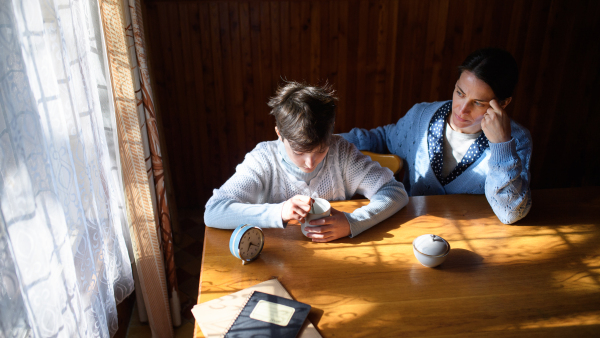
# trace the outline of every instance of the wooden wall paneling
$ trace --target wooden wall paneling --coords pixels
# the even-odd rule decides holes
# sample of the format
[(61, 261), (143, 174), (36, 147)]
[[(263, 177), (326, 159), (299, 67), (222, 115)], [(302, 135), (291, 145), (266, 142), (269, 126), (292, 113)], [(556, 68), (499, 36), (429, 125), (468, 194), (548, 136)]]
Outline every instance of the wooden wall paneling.
[(405, 71), (408, 66), (405, 62), (407, 59), (410, 48), (408, 48), (409, 43), (407, 39), (409, 36), (408, 32), (410, 12), (410, 1), (398, 1), (398, 9), (397, 24), (394, 28), (397, 30), (396, 39), (395, 59), (393, 61), (393, 65), (394, 73), (389, 75), (394, 77), (393, 83), (393, 87), (390, 88), (390, 94), (392, 97), (390, 100), (392, 105), (391, 112), (391, 122), (398, 116), (399, 112), (403, 112), (401, 116), (411, 107), (406, 107), (406, 102), (403, 106), (403, 96), (406, 88), (405, 81), (407, 74)]
[(309, 18), (310, 28), (308, 31), (310, 35), (309, 62), (310, 68), (309, 83), (316, 84), (320, 81), (320, 70), (321, 66), (320, 63), (321, 41), (320, 37), (321, 33), (321, 2), (312, 2), (310, 8), (310, 14)]
[[(366, 77), (365, 70), (367, 53), (368, 23), (369, 5), (367, 0), (361, 0), (354, 9), (359, 12), (356, 14), (357, 20), (349, 19), (350, 24), (354, 26), (351, 34), (358, 38), (351, 40), (353, 44), (350, 48), (352, 49), (356, 56), (355, 62), (351, 62), (349, 65), (353, 72), (353, 76), (349, 79), (349, 90), (348, 95), (350, 111), (350, 116), (355, 117), (352, 120), (354, 125), (364, 125), (363, 116), (360, 108), (367, 109), (364, 105), (365, 93), (364, 95)], [(373, 113), (369, 110), (369, 114)]]
[[(292, 47), (291, 38), (292, 40), (291, 32), (290, 3), (287, 1), (279, 2), (280, 16), (280, 28), (281, 44), (280, 42), (281, 50), (280, 54), (281, 56), (281, 66), (282, 76), (283, 80), (287, 80), (291, 79), (292, 72), (292, 68), (296, 66), (291, 63), (292, 57)], [(280, 78), (277, 82), (282, 82)]]
[(265, 98), (263, 94), (263, 82), (267, 80), (264, 76), (262, 69), (261, 55), (260, 8), (260, 2), (249, 2), (248, 7), (250, 38), (251, 44), (250, 44), (252, 55), (252, 71), (254, 75), (252, 84), (254, 100), (254, 107), (253, 111), (254, 119), (254, 126), (256, 141), (260, 142), (264, 140), (265, 134), (264, 126), (266, 117), (264, 113), (266, 109), (264, 106)]
[(259, 19), (260, 25), (260, 46), (261, 74), (262, 82), (260, 102), (261, 109), (258, 113), (261, 119), (259, 127), (264, 131), (264, 138), (260, 141), (272, 140), (276, 138), (274, 128), (273, 118), (268, 114), (270, 110), (267, 104), (268, 100), (274, 94), (276, 86), (272, 81), (273, 75), (271, 47), (271, 22), (269, 16), (269, 2), (261, 2), (260, 5)]
[[(168, 109), (177, 114), (172, 117), (177, 120), (173, 125), (178, 127), (173, 129), (173, 133), (179, 135), (178, 140), (178, 147), (185, 147), (189, 142), (189, 118), (187, 114), (187, 107), (188, 101), (185, 97), (185, 79), (176, 74), (182, 74), (183, 66), (180, 58), (182, 50), (181, 37), (181, 33), (178, 6), (170, 6), (166, 8), (166, 18), (169, 20), (164, 24), (169, 38), (165, 42), (170, 43), (170, 47), (166, 49), (169, 55), (165, 55), (165, 60), (169, 63), (171, 72), (175, 76), (171, 76), (171, 81), (174, 90), (168, 102)], [(183, 177), (179, 177), (181, 183), (188, 181), (193, 171), (190, 166), (185, 166), (180, 168)], [(191, 198), (192, 190), (188, 189), (182, 192), (185, 199)], [(175, 150), (180, 163), (182, 162), (184, 154), (181, 151)]]
[(397, 41), (398, 33), (398, 16), (399, 6), (398, 1), (392, 1), (389, 6), (388, 10), (389, 14), (389, 20), (387, 26), (388, 33), (385, 60), (385, 69), (383, 70), (384, 74), (385, 82), (383, 90), (382, 116), (383, 124), (388, 124), (393, 122), (393, 113), (396, 109), (393, 104), (394, 98), (393, 91), (396, 78), (395, 74), (396, 54), (398, 45)]
[[(340, 89), (336, 85), (338, 82), (339, 47), (339, 3), (335, 1), (328, 1), (324, 6), (324, 13), (322, 17), (323, 36), (321, 40), (322, 45), (321, 62), (323, 66), (321, 70), (322, 78), (327, 80), (328, 84), (332, 86), (336, 90)], [(337, 105), (335, 130), (339, 129), (339, 119), (338, 115), (340, 115), (339, 100), (336, 104)]]
[[(271, 51), (272, 67), (272, 72), (271, 83), (273, 87), (277, 88), (283, 74), (282, 68), (281, 45), (281, 8), (280, 3), (276, 1), (270, 2), (269, 15), (271, 22), (271, 36), (270, 40), (272, 45)], [(269, 97), (275, 94), (275, 89), (273, 89), (273, 92), (269, 94)]]
[[(512, 7), (510, 29), (508, 35), (506, 47), (507, 50), (511, 51), (517, 62), (520, 66), (522, 65), (524, 52), (526, 46), (523, 42), (527, 34), (527, 30), (529, 22), (529, 18), (532, 2), (531, 0), (516, 1)], [(515, 90), (517, 92), (521, 86), (521, 80)], [(519, 117), (513, 113), (512, 117), (517, 118)], [(524, 77), (520, 74), (520, 80)], [(510, 108), (514, 108), (514, 102)], [(510, 109), (512, 111), (516, 110)]]
[[(495, 0), (493, 6), (486, 6), (486, 4), (482, 2), (477, 2), (477, 7), (475, 11), (475, 17), (477, 19), (477, 24), (476, 33), (481, 32), (478, 35), (477, 45), (482, 47), (495, 45), (493, 44), (498, 42), (492, 37), (499, 36), (492, 32), (499, 28), (505, 26), (510, 29), (510, 15), (512, 11), (512, 6), (503, 2)], [(504, 20), (499, 24), (496, 20)], [(508, 14), (505, 13), (508, 9)]]
[(377, 36), (378, 20), (376, 0), (369, 0), (362, 3), (366, 3), (365, 13), (361, 18), (367, 21), (359, 27), (359, 44), (358, 48), (359, 66), (358, 72), (359, 76), (358, 80), (362, 84), (357, 86), (357, 106), (362, 108), (356, 109), (357, 120), (360, 124), (369, 126), (373, 119), (378, 114), (373, 107), (373, 101), (375, 80), (375, 76), (374, 72), (376, 68)]
[[(216, 103), (216, 89), (214, 77), (213, 50), (209, 4), (206, 2), (199, 2), (200, 28), (200, 48), (202, 52), (198, 61), (200, 63), (202, 71), (202, 78), (197, 80), (202, 82), (204, 97), (204, 109), (207, 136), (211, 143), (203, 146), (204, 151), (208, 153), (209, 162), (218, 159), (220, 164), (220, 133), (217, 120), (218, 110)], [(214, 168), (209, 168), (213, 166), (210, 163), (202, 169), (212, 173), (209, 177), (205, 177), (204, 184), (211, 185), (215, 188), (219, 187), (224, 181), (225, 171), (231, 170), (221, 165)], [(200, 201), (190, 201), (185, 204), (192, 206)], [(187, 189), (184, 185), (180, 189)]]
[(247, 152), (254, 147), (256, 140), (254, 117), (255, 106), (254, 83), (255, 74), (254, 74), (252, 50), (251, 46), (252, 44), (250, 33), (249, 8), (248, 3), (238, 3), (239, 21), (239, 26), (242, 62), (242, 71), (241, 75), (243, 80), (242, 82), (243, 100), (243, 117), (245, 133), (245, 148), (241, 150)]
[[(586, 11), (594, 12), (593, 7), (580, 2), (575, 4), (569, 4), (569, 9), (559, 6), (556, 20), (562, 22), (571, 22), (567, 27), (554, 28), (551, 34), (559, 36), (562, 41), (558, 44), (563, 48), (564, 53), (559, 53), (563, 56), (556, 64), (562, 67), (563, 71), (562, 78), (551, 81), (558, 82), (560, 86), (554, 94), (557, 96), (554, 107), (558, 113), (553, 116), (550, 132), (545, 134), (547, 147), (549, 151), (543, 152), (542, 165), (547, 170), (543, 170), (539, 181), (544, 182), (554, 181), (553, 184), (561, 187), (580, 186), (582, 182), (582, 169), (588, 166), (583, 160), (590, 157), (585, 152), (587, 137), (584, 126), (593, 123), (593, 115), (582, 102), (590, 102), (590, 97), (585, 98), (586, 92), (580, 88), (586, 88), (588, 84), (589, 74), (597, 74), (598, 62), (585, 63), (587, 55), (596, 55), (596, 60), (600, 60), (600, 56), (598, 52), (598, 43), (588, 45), (590, 28), (599, 20), (586, 21), (591, 19), (586, 15)], [(555, 166), (556, 155), (552, 150), (562, 148), (567, 149), (571, 159), (562, 166)], [(577, 46), (590, 46), (584, 54)], [(586, 69), (578, 69), (577, 65), (585, 65), (591, 65)]]
[[(540, 145), (547, 145), (549, 140), (549, 135), (548, 131), (552, 130), (555, 114), (544, 114), (543, 112), (553, 110), (561, 96), (561, 91), (566, 70), (565, 65), (566, 57), (566, 53), (552, 53), (553, 46), (561, 46), (569, 42), (566, 41), (567, 35), (559, 34), (558, 29), (562, 29), (571, 30), (572, 24), (558, 26), (561, 21), (561, 14), (567, 8), (563, 8), (556, 2), (552, 2), (548, 14), (548, 19), (544, 35), (545, 37), (539, 62), (539, 68), (534, 95), (536, 102), (539, 102), (540, 109), (539, 114), (534, 115), (530, 130)], [(547, 171), (544, 169), (545, 165), (546, 150), (535, 154), (536, 160), (532, 162), (532, 172), (538, 172), (540, 173), (532, 178), (532, 182), (540, 182)]]
[(229, 163), (228, 177), (234, 173), (234, 169), (237, 164), (241, 162), (241, 156), (238, 150), (239, 143), (239, 139), (244, 137), (237, 128), (238, 123), (236, 114), (239, 110), (240, 94), (236, 85), (239, 74), (234, 70), (239, 53), (237, 54), (233, 53), (232, 32), (235, 28), (230, 24), (229, 17), (229, 6), (234, 6), (234, 3), (220, 2), (214, 5), (213, 9), (218, 16), (218, 22), (221, 53), (223, 81), (221, 83), (221, 89), (223, 100), (223, 110), (217, 114), (222, 116), (221, 120), (223, 125), (222, 131), (225, 137), (225, 153), (220, 154), (219, 158), (227, 156)]
[(301, 49), (300, 32), (301, 28), (300, 17), (298, 14), (300, 11), (300, 3), (296, 1), (290, 1), (289, 6), (289, 18), (290, 26), (289, 30), (290, 42), (290, 56), (291, 64), (289, 76), (286, 80), (300, 81), (304, 80), (300, 77), (301, 71), (300, 55)]
[[(228, 70), (223, 66), (228, 64), (223, 58), (224, 54), (228, 54), (228, 51), (222, 49), (221, 41), (222, 37), (221, 33), (228, 34), (221, 31), (219, 10), (218, 3), (213, 2), (209, 2), (210, 23), (211, 47), (214, 77), (214, 91), (215, 109), (212, 114), (215, 121), (216, 129), (216, 135), (218, 154), (213, 158), (218, 160), (221, 164), (222, 168), (221, 172), (221, 182), (225, 182), (230, 177), (233, 172), (232, 168), (236, 165), (231, 162), (231, 153), (228, 140), (235, 137), (228, 128), (229, 124), (227, 111), (229, 99), (226, 101), (224, 89)], [(233, 140), (232, 144), (236, 144)]]
[(456, 6), (453, 1), (452, 4), (449, 8), (446, 30), (446, 40), (444, 46), (443, 54), (445, 58), (445, 65), (454, 65), (451, 67), (445, 66), (442, 72), (442, 82), (450, 85), (443, 89), (439, 100), (448, 100), (452, 98), (453, 89), (458, 78), (458, 72), (456, 67), (460, 65), (464, 59), (466, 55), (462, 55), (461, 50), (461, 39), (463, 32), (462, 22), (464, 6), (463, 4)]
[(197, 104), (193, 108), (194, 125), (192, 153), (194, 166), (194, 179), (197, 183), (197, 189), (192, 200), (187, 201), (186, 206), (188, 207), (193, 206), (210, 194), (215, 187), (213, 182), (218, 175), (218, 167), (213, 164), (214, 157), (211, 157), (210, 149), (207, 145), (212, 143), (209, 120), (206, 108), (205, 83), (204, 78), (202, 41), (202, 31), (200, 8), (197, 2), (189, 2), (188, 13), (190, 29), (190, 37), (191, 57), (192, 63), (186, 71), (194, 75), (193, 90), (188, 99), (196, 98), (192, 100)]
[[(526, 47), (523, 57), (523, 62), (521, 66), (520, 75), (521, 88), (527, 90), (528, 94), (531, 98), (531, 112), (526, 116), (527, 120), (521, 120), (525, 125), (532, 126), (535, 124), (533, 119), (537, 112), (541, 94), (541, 88), (536, 87), (539, 68), (542, 55), (542, 49), (544, 42), (544, 35), (548, 19), (548, 13), (550, 9), (550, 3), (543, 1), (534, 1), (529, 16), (529, 23), (525, 40)], [(515, 103), (519, 109), (527, 109), (527, 102), (522, 100)], [(546, 145), (538, 143), (538, 147)], [(537, 131), (531, 129), (532, 134)]]
[[(508, 110), (517, 112), (513, 116), (517, 121), (526, 126), (531, 126), (533, 123), (533, 117), (538, 110), (538, 102), (535, 97), (535, 87), (538, 74), (538, 67), (542, 51), (543, 37), (548, 17), (549, 3), (544, 1), (533, 1), (527, 20), (529, 23), (526, 30), (521, 33), (521, 42), (524, 46), (522, 61), (520, 67), (519, 82), (515, 96), (515, 101), (510, 104), (512, 107)], [(527, 93), (519, 100), (520, 93)]]
[[(311, 59), (310, 55), (311, 45), (311, 24), (310, 9), (313, 2), (302, 1), (300, 4), (300, 10), (298, 13), (300, 17), (300, 38), (299, 42), (300, 50), (300, 63), (298, 67), (300, 68), (300, 79), (304, 82), (310, 82), (311, 67)], [(291, 15), (296, 15), (292, 11)]]
[[(531, 1), (519, 1), (513, 2), (510, 6), (500, 1), (495, 4), (495, 9), (491, 17), (493, 19), (498, 18), (502, 12), (501, 20), (505, 23), (499, 27), (504, 27), (504, 31), (496, 29), (496, 26), (492, 26), (488, 45), (500, 47), (504, 47), (513, 54), (521, 70), (525, 44), (524, 43), (527, 36), (527, 29), (531, 6)], [(515, 89), (512, 102), (507, 108), (507, 113), (518, 122), (523, 123), (515, 113), (515, 107), (516, 103), (522, 100), (519, 98), (520, 82)], [(499, 40), (497, 37), (499, 36), (503, 38)]]
[[(373, 114), (369, 120), (375, 126), (383, 124), (382, 113), (383, 115), (384, 92), (386, 76), (385, 71), (385, 60), (387, 43), (388, 27), (388, 14), (389, 16), (388, 5), (389, 1), (376, 1), (371, 3), (371, 11), (372, 39), (369, 39), (375, 44), (371, 50), (372, 55), (369, 61), (370, 67), (366, 67), (371, 75), (371, 80), (366, 82), (372, 87), (371, 95), (367, 95), (368, 101), (367, 106), (373, 110)], [(360, 113), (367, 118), (369, 114), (364, 110)]]
[(319, 56), (318, 65), (319, 63), (317, 78), (319, 83), (331, 83), (331, 67), (330, 63), (332, 60), (333, 47), (331, 44), (330, 38), (332, 29), (332, 24), (329, 11), (330, 7), (330, 1), (324, 1), (319, 4), (319, 25), (320, 29), (315, 33), (319, 35), (319, 43), (318, 50), (319, 48), (318, 58)]
[[(435, 24), (429, 25), (428, 34), (428, 44), (431, 44), (431, 50), (425, 53), (431, 57), (429, 62), (425, 61), (425, 63), (430, 65), (431, 76), (429, 92), (430, 92), (429, 101), (437, 101), (441, 100), (445, 97), (451, 98), (453, 85), (442, 87), (442, 79), (443, 62), (444, 58), (443, 51), (446, 34), (446, 29), (448, 14), (449, 0), (440, 0), (430, 7), (430, 19)], [(430, 37), (430, 32), (434, 36)], [(427, 80), (423, 82), (427, 85)]]
[(174, 29), (172, 38), (173, 50), (173, 56), (175, 72), (183, 77), (183, 81), (176, 81), (177, 85), (177, 100), (184, 102), (180, 106), (180, 116), (182, 116), (181, 131), (182, 142), (184, 149), (188, 149), (188, 153), (179, 152), (185, 160), (185, 171), (186, 183), (190, 188), (185, 190), (187, 198), (194, 200), (199, 189), (202, 185), (202, 178), (195, 174), (201, 167), (199, 163), (199, 156), (198, 140), (194, 137), (198, 133), (195, 116), (197, 101), (188, 99), (194, 96), (195, 84), (193, 73), (187, 70), (193, 67), (193, 60), (191, 54), (191, 44), (188, 14), (189, 12), (188, 3), (181, 3), (177, 6), (171, 6), (178, 10), (176, 17), (172, 17), (173, 21), (170, 23)]
[(247, 129), (245, 122), (245, 116), (249, 113), (245, 111), (244, 103), (243, 74), (242, 46), (240, 29), (239, 4), (231, 1), (226, 9), (230, 26), (231, 52), (230, 77), (229, 94), (231, 102), (231, 113), (233, 116), (231, 123), (235, 126), (234, 131), (236, 138), (235, 151), (230, 151), (236, 155), (233, 158), (233, 163), (236, 165), (242, 162), (245, 154), (241, 151), (252, 149), (248, 143), (248, 139), (246, 135)]
[[(348, 126), (356, 125), (355, 117), (356, 113), (356, 98), (357, 94), (356, 89), (357, 77), (358, 47), (359, 23), (360, 1), (349, 1), (347, 8), (348, 16), (340, 18), (347, 28), (346, 49), (346, 57), (345, 72), (342, 68), (342, 73), (346, 73), (346, 79), (344, 91), (340, 90), (339, 95), (341, 99), (345, 102), (345, 107), (342, 121)], [(342, 131), (347, 131), (347, 128)]]
[[(457, 6), (460, 13), (459, 16), (460, 19), (456, 23), (455, 29), (460, 29), (461, 33), (459, 37), (460, 44), (457, 49), (460, 52), (455, 54), (453, 58), (455, 62), (454, 64), (460, 64), (463, 58), (460, 51), (467, 50), (474, 41), (475, 30), (474, 23), (476, 18), (475, 13), (476, 6), (482, 2), (476, 1), (471, 2), (467, 0), (462, 0), (464, 1), (459, 2), (459, 6)], [(489, 6), (491, 2), (487, 4)]]
[[(314, 83), (329, 81), (337, 91), (339, 98), (335, 132), (345, 132), (354, 127), (370, 128), (395, 122), (417, 102), (450, 100), (458, 73), (457, 67), (470, 51), (490, 45), (508, 49), (516, 58), (522, 74), (507, 113), (531, 131), (534, 142), (532, 165), (532, 186), (536, 188), (557, 187), (594, 183), (599, 181), (591, 166), (599, 164), (598, 133), (591, 126), (598, 123), (598, 108), (592, 102), (598, 89), (598, 45), (594, 39), (599, 34), (598, 3), (590, 0), (573, 4), (565, 0), (480, 1), (470, 0), (396, 1), (382, 0), (282, 1), (220, 1), (193, 0), (181, 1), (149, 0), (146, 4), (152, 62), (161, 74), (154, 74), (167, 145), (171, 157), (177, 202), (184, 207), (202, 207), (215, 188), (221, 185), (232, 173), (245, 154), (261, 141), (275, 139), (273, 118), (268, 115), (267, 101), (283, 78)], [(562, 169), (556, 169), (556, 160), (564, 164)], [(190, 149), (196, 156), (190, 160)]]
[[(571, 86), (565, 85), (568, 80), (569, 70), (567, 66), (567, 58), (572, 39), (571, 35), (574, 22), (568, 19), (574, 15), (574, 5), (557, 2), (552, 2), (545, 34), (545, 40), (543, 48), (537, 85), (540, 89), (535, 93), (540, 95), (542, 111), (547, 111), (555, 109), (563, 97), (574, 97), (567, 94)], [(552, 141), (549, 131), (559, 131), (555, 135), (567, 136), (568, 132), (568, 119), (563, 119), (557, 114), (548, 115), (541, 113), (535, 117), (534, 129), (536, 133), (536, 138), (540, 144), (547, 145)], [(533, 169), (541, 173), (534, 179), (540, 182), (552, 177), (548, 173), (556, 173), (555, 168), (548, 167), (549, 161), (554, 165), (554, 160), (546, 155), (553, 155), (545, 150), (536, 154), (536, 160), (533, 164)], [(553, 46), (562, 46), (566, 50), (562, 53), (552, 53)], [(567, 139), (560, 137), (562, 144), (567, 145), (571, 142)], [(565, 177), (561, 175), (554, 180), (564, 181)]]
[(348, 82), (348, 35), (349, 25), (348, 21), (349, 13), (349, 3), (345, 1), (343, 2), (331, 2), (332, 12), (339, 9), (337, 32), (338, 49), (337, 58), (337, 67), (335, 71), (337, 82), (331, 84), (337, 89), (339, 99), (338, 104), (338, 108), (336, 118), (336, 132), (340, 132), (347, 131), (349, 127), (348, 107), (347, 102)]
[[(572, 165), (571, 170), (567, 173), (574, 175), (578, 173), (578, 179), (572, 183), (572, 186), (577, 186), (600, 185), (600, 176), (597, 168), (600, 168), (600, 134), (597, 129), (600, 124), (600, 117), (597, 99), (600, 88), (600, 65), (598, 61), (600, 58), (600, 44), (597, 43), (594, 38), (600, 31), (600, 2), (593, 2), (586, 10), (584, 16), (585, 20), (578, 34), (586, 41), (582, 41), (580, 45), (588, 48), (588, 53), (581, 53), (584, 57), (583, 62), (579, 64), (573, 63), (573, 70), (578, 69), (583, 73), (580, 81), (575, 86), (580, 89), (581, 96), (581, 112), (587, 114), (588, 118), (583, 123), (583, 127), (578, 131), (582, 133), (582, 137), (578, 135), (578, 138), (583, 139), (583, 144), (581, 148), (582, 153)], [(568, 111), (573, 110), (570, 107)]]
[[(485, 38), (477, 48), (489, 46), (498, 47), (507, 49), (508, 36), (511, 28), (511, 22), (512, 8), (516, 2), (508, 3), (506, 1), (496, 0), (493, 5), (484, 10), (490, 14), (486, 14), (486, 20), (484, 32), (488, 32)], [(498, 24), (496, 21), (499, 16), (501, 20)]]
[[(430, 4), (426, 2), (419, 1), (411, 5), (411, 15), (414, 15), (415, 19), (410, 18), (411, 25), (409, 34), (411, 43), (409, 57), (407, 61), (410, 67), (406, 70), (410, 75), (407, 79), (406, 89), (408, 95), (405, 96), (405, 102), (411, 102), (410, 106), (423, 101), (421, 87), (418, 85), (423, 81), (429, 81), (431, 80), (422, 78), (422, 74), (425, 67), (423, 58), (425, 54), (425, 39), (423, 38), (426, 31), (426, 14)], [(409, 107), (402, 111), (400, 117), (404, 115), (409, 108)]]

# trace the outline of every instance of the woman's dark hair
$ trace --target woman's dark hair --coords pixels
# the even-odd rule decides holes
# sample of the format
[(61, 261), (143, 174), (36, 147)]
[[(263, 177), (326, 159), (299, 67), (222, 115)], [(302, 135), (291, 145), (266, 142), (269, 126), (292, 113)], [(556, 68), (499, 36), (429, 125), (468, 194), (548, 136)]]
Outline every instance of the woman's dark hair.
[(476, 51), (467, 56), (467, 57), (459, 68), (459, 74), (465, 71), (471, 72), (478, 78), (486, 83), (490, 86), (498, 100), (502, 101), (512, 96), (513, 92), (518, 80), (518, 66), (513, 56), (507, 51), (496, 48), (483, 48)]
[(276, 125), (282, 138), (287, 139), (293, 149), (300, 152), (322, 151), (327, 148), (330, 144), (334, 129), (336, 101), (333, 90), (327, 84), (321, 87), (317, 87), (295, 82), (287, 82), (284, 86), (279, 87), (275, 96), (270, 99), (268, 104), (272, 109), (270, 113), (276, 120)]

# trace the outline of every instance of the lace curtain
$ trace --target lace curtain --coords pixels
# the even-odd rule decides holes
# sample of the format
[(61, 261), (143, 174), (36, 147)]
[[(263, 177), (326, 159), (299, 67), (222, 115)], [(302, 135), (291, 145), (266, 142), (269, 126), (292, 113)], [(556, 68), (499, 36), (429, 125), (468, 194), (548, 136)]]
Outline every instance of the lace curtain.
[(115, 115), (110, 85), (107, 80), (107, 67), (100, 24), (98, 3), (92, 0), (0, 0), (0, 337), (109, 337), (118, 329), (116, 305), (133, 291), (131, 264), (126, 245), (128, 238), (119, 156), (116, 152)]

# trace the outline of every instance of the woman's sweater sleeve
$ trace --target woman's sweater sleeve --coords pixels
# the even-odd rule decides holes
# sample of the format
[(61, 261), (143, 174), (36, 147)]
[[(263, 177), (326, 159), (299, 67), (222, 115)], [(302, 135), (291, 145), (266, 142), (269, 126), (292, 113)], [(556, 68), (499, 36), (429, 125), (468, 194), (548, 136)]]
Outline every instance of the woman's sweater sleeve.
[(243, 162), (236, 167), (236, 173), (218, 189), (214, 189), (213, 195), (207, 203), (204, 215), (205, 224), (210, 227), (226, 229), (234, 229), (241, 224), (259, 224), (263, 228), (284, 228), (286, 224), (282, 222), (281, 213), (283, 202), (269, 205), (265, 187), (271, 179), (271, 167), (264, 160), (256, 149), (247, 154)]
[(532, 149), (532, 144), (530, 134), (525, 130), (520, 130), (524, 135), (521, 137), (514, 137), (510, 141), (502, 143), (490, 143), (491, 156), (488, 163), (488, 173), (485, 184), (485, 195), (490, 205), (500, 221), (506, 224), (511, 224), (521, 219), (527, 215), (531, 207), (531, 193), (529, 185), (530, 178), (529, 165)]
[(369, 204), (358, 209), (351, 213), (345, 213), (350, 224), (351, 232), (351, 237), (354, 237), (391, 216), (408, 204), (408, 195), (404, 188), (403, 184), (395, 180), (391, 171), (387, 168), (382, 168), (378, 162), (371, 161), (369, 157), (362, 154), (352, 145), (347, 144), (349, 156), (347, 158), (344, 169), (344, 177), (349, 191), (361, 194), (370, 200)]
[(370, 130), (359, 128), (354, 128), (348, 133), (343, 133), (339, 135), (343, 137), (348, 141), (356, 146), (359, 150), (363, 150), (378, 153), (389, 153), (387, 143), (387, 134), (395, 125), (391, 124), (386, 126), (374, 128)]
[(343, 133), (339, 135), (356, 146), (360, 150), (364, 150), (382, 154), (386, 154), (392, 152), (403, 158), (405, 155), (402, 148), (397, 146), (398, 141), (401, 136), (406, 138), (413, 125), (421, 115), (424, 109), (430, 106), (430, 104), (424, 103), (420, 103), (414, 105), (407, 113), (394, 124), (390, 124), (369, 130), (358, 128), (354, 128), (348, 133)]

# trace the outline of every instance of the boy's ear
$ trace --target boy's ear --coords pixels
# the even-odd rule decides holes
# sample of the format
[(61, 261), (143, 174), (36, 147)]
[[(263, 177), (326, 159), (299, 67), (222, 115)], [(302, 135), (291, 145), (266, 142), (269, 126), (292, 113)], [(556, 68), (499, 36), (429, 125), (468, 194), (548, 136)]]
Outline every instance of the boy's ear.
[(279, 140), (282, 140), (282, 138), (279, 132), (277, 127), (275, 127), (275, 130)]

